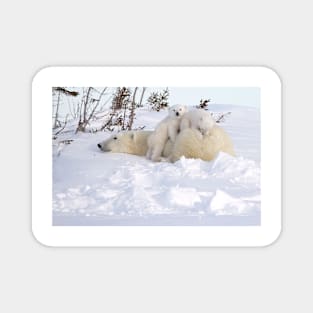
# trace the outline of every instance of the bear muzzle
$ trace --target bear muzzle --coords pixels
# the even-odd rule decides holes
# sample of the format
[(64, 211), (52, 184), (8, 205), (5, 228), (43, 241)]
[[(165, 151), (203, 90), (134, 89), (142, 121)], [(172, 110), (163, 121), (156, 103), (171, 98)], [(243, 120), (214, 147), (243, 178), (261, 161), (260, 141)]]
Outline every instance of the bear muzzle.
[(104, 152), (109, 152), (112, 150), (108, 148), (107, 145), (103, 144), (105, 145), (100, 144), (102, 143), (98, 143), (97, 145), (99, 149), (103, 151)]

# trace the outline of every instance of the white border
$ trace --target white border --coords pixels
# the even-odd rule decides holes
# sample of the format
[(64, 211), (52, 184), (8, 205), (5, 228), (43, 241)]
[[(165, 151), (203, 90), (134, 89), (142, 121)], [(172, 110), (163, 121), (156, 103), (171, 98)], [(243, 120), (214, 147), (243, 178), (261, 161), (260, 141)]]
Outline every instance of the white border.
[[(281, 230), (281, 83), (277, 74), (271, 69), (264, 67), (49, 67), (39, 71), (33, 79), (32, 94), (32, 228), (35, 238), (44, 245), (49, 246), (168, 246), (266, 246), (272, 243), (279, 237)], [(207, 87), (259, 87), (261, 91), (261, 189), (262, 196), (261, 205), (261, 226), (110, 226), (52, 226), (52, 169), (51, 120), (51, 86), (120, 86), (122, 85), (135, 86)]]

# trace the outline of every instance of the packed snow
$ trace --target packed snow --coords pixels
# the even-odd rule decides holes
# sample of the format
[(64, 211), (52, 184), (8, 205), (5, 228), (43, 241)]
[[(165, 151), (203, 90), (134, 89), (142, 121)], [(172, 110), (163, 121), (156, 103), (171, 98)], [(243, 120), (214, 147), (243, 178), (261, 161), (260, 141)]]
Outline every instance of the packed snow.
[[(220, 125), (228, 132), (233, 141), (236, 153), (236, 158), (221, 152), (215, 159), (209, 162), (198, 159), (187, 159), (183, 157), (175, 163), (155, 163), (143, 157), (135, 155), (103, 152), (98, 149), (97, 144), (110, 136), (110, 132), (76, 133), (70, 128), (59, 135), (53, 142), (53, 225), (204, 225), (260, 225), (261, 194), (260, 189), (260, 114), (257, 108), (232, 105), (211, 104), (209, 108), (214, 115), (220, 112), (231, 112)], [(156, 112), (143, 107), (136, 110), (135, 128), (145, 126), (145, 130), (152, 129), (168, 113), (164, 111)], [(69, 140), (65, 143), (59, 143), (64, 140)]]

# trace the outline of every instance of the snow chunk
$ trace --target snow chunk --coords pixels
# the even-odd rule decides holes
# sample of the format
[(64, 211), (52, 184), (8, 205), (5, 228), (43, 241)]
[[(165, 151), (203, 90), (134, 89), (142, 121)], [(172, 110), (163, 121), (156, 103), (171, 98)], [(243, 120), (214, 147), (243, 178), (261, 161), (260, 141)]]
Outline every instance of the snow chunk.
[(186, 207), (193, 207), (195, 203), (200, 202), (201, 202), (201, 199), (196, 189), (194, 188), (183, 188), (177, 186), (175, 187), (170, 188), (168, 194), (168, 199), (171, 204)]
[(225, 192), (221, 190), (217, 189), (215, 196), (212, 198), (210, 206), (210, 210), (216, 214), (217, 215), (247, 215), (251, 210), (254, 206), (253, 203), (247, 202), (240, 198), (236, 198), (231, 196)]

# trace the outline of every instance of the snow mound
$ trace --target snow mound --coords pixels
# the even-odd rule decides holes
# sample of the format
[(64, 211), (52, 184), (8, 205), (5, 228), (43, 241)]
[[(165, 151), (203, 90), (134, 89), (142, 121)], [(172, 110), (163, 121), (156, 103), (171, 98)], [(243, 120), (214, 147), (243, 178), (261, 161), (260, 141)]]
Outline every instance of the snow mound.
[[(85, 216), (102, 217), (106, 216), (123, 217), (151, 217), (157, 215), (164, 215), (185, 218), (192, 216), (219, 216), (224, 215), (241, 216), (258, 214), (260, 209), (260, 190), (259, 181), (260, 169), (255, 162), (241, 158), (235, 158), (221, 152), (213, 162), (207, 162), (197, 159), (187, 159), (183, 157), (174, 164), (166, 163), (153, 163), (142, 158), (130, 156), (131, 160), (122, 165), (117, 166), (112, 169), (111, 175), (98, 175), (97, 179), (93, 178), (93, 184), (83, 184), (71, 185), (59, 192), (56, 187), (53, 205), (55, 215), (63, 216)], [(113, 154), (106, 154), (107, 162)], [(85, 173), (81, 172), (81, 177), (88, 173), (88, 168)]]

